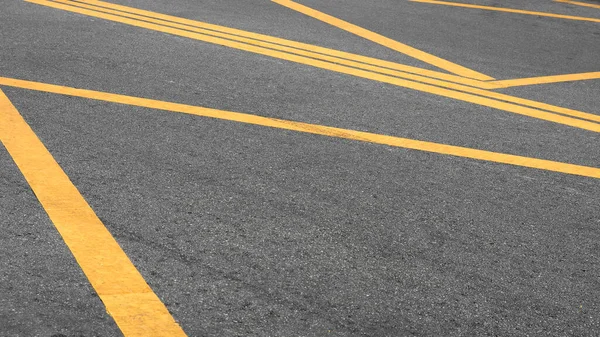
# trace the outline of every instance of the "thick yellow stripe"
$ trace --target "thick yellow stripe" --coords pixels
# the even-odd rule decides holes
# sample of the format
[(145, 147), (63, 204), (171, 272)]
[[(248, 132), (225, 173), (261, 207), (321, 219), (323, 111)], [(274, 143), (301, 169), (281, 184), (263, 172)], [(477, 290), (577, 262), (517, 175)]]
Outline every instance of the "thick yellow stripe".
[(254, 115), (220, 110), (168, 102), (122, 95), (34, 82), (0, 77), (0, 85), (9, 86), (52, 93), (117, 103), (160, 110), (183, 113), (199, 116), (288, 130), (373, 143), (428, 152), (512, 165), (596, 178), (600, 179), (600, 168), (589, 167), (547, 160), (494, 152), (398, 137), (377, 134), (353, 130), (258, 116)]
[[(139, 27), (163, 32), (229, 47), (268, 56), (308, 65), (324, 69), (382, 82), (468, 102), (540, 119), (593, 131), (600, 132), (600, 124), (575, 119), (521, 106), (524, 105), (555, 112), (592, 121), (596, 119), (600, 120), (600, 116), (585, 113), (574, 110), (559, 107), (475, 88), (468, 87), (450, 83), (443, 85), (449, 88), (462, 90), (460, 91), (450, 90), (412, 81), (364, 70), (293, 54), (238, 42), (230, 40), (150, 23), (63, 4), (44, 0), (25, 0), (33, 3), (123, 23)], [(474, 96), (480, 95), (485, 97)]]
[[(105, 2), (96, 0), (82, 0), (74, 1), (68, 0), (66, 1), (74, 6), (81, 6), (81, 3), (85, 3), (100, 7), (119, 11), (123, 13), (129, 13), (136, 14), (148, 17), (208, 30), (215, 32), (220, 32), (228, 34), (230, 39), (234, 36), (242, 37), (270, 43), (269, 48), (273, 48), (272, 44), (286, 46), (301, 50), (312, 52), (312, 54), (321, 54), (347, 60), (353, 61), (383, 68), (395, 70), (462, 84), (487, 89), (494, 89), (494, 85), (489, 83), (459, 76), (406, 65), (364, 56), (322, 47), (274, 37), (212, 24), (167, 15)], [(378, 72), (386, 73), (383, 69), (379, 69)]]
[(567, 0), (554, 0), (557, 2), (561, 2), (570, 4), (574, 5), (587, 7), (600, 9), (600, 5), (587, 3), (583, 2)]
[(458, 75), (484, 81), (495, 79), (494, 78), (459, 65), (417, 49), (363, 28), (308, 7), (289, 0), (271, 0), (276, 3), (344, 30), (411, 57)]
[(577, 81), (595, 79), (600, 79), (600, 72), (589, 72), (585, 73), (568, 74), (560, 75), (546, 76), (527, 78), (515, 79), (494, 81), (489, 83), (493, 83), (499, 87), (497, 88), (505, 88), (510, 87), (532, 85), (554, 83), (573, 81)]
[(6, 148), (77, 261), (93, 287), (104, 303), (108, 312), (113, 318), (126, 337), (173, 336), (178, 337), (186, 335), (172, 317), (164, 305), (152, 290), (64, 172), (19, 113), (0, 89), (0, 140)]
[(600, 22), (600, 19), (596, 18), (582, 17), (566, 15), (557, 14), (545, 12), (539, 12), (499, 7), (477, 5), (462, 3), (442, 1), (432, 0), (409, 0), (415, 2), (451, 6), (486, 10), (521, 14), (539, 16), (556, 18), (572, 20), (583, 21), (596, 22), (596, 23)]

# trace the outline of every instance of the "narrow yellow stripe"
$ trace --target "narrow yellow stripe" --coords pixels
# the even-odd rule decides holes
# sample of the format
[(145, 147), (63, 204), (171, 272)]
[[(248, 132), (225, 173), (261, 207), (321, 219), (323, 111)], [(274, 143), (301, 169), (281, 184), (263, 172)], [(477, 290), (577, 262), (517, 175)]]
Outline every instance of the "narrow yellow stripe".
[(289, 0), (271, 0), (276, 3), (344, 30), (379, 44), (396, 51), (453, 73), (462, 76), (484, 81), (495, 79), (491, 77), (459, 65), (404, 44), (363, 28), (308, 7)]
[[(113, 14), (121, 17), (134, 19), (140, 22), (150, 22), (165, 27), (180, 29), (183, 31), (192, 31), (207, 36), (221, 38), (241, 42), (247, 44), (311, 58), (344, 65), (352, 67), (412, 80), (463, 91), (468, 91), (471, 89), (461, 84), (453, 83), (437, 79), (400, 71), (347, 59), (298, 48), (285, 46), (280, 44), (249, 38), (242, 37), (238, 35), (190, 26), (185, 24), (181, 24), (151, 17), (147, 15), (139, 15), (126, 12), (105, 7), (100, 7), (101, 12), (93, 5), (89, 5), (69, 0), (53, 0), (51, 2), (60, 3), (79, 8), (90, 9), (98, 13)], [(478, 87), (495, 88), (495, 84), (491, 82), (483, 82), (455, 76), (454, 83), (458, 79), (463, 79), (459, 82), (470, 83)]]
[[(600, 120), (599, 116), (515, 97), (502, 94), (464, 86), (457, 88), (455, 84), (447, 84), (446, 87), (460, 89), (461, 91), (450, 90), (364, 70), (279, 51), (212, 36), (182, 30), (114, 15), (102, 13), (86, 9), (44, 0), (26, 0), (26, 1), (50, 7), (105, 19), (135, 26), (185, 37), (264, 55), (337, 72), (386, 83), (485, 106), (544, 120), (597, 132), (600, 132), (599, 124), (558, 115), (551, 113), (521, 106), (525, 105), (592, 121), (596, 119)], [(512, 102), (520, 105), (511, 104), (505, 102)], [(485, 97), (474, 96), (480, 95)], [(490, 99), (484, 97), (495, 98)]]
[(539, 169), (600, 179), (600, 168), (589, 167), (541, 159), (513, 155), (469, 148), (410, 139), (326, 126), (258, 116), (254, 115), (207, 108), (129, 96), (41, 83), (0, 77), (0, 85), (72, 96), (148, 108), (238, 122), (319, 135), (348, 139), (447, 155), (512, 165)]
[(583, 2), (566, 0), (554, 0), (557, 2), (561, 2), (579, 6), (589, 7), (594, 8), (600, 9), (600, 5), (587, 3)]
[[(252, 39), (312, 52), (322, 54), (375, 66), (429, 77), (476, 87), (487, 89), (495, 89), (494, 85), (489, 83), (473, 79), (406, 65), (364, 56), (322, 47), (274, 37), (212, 24), (177, 17), (130, 7), (123, 6), (96, 0), (78, 0), (77, 2), (69, 1), (74, 7), (79, 3), (84, 3), (128, 13), (138, 14), (144, 16), (178, 23), (186, 25), (209, 30)], [(382, 69), (377, 71), (384, 72)]]
[(186, 335), (169, 313), (164, 305), (147, 284), (143, 278), (58, 164), (3, 92), (0, 89), (0, 140), (6, 148), (79, 264), (95, 290), (104, 303), (108, 312), (113, 318), (126, 337), (173, 336), (177, 337)]
[(545, 110), (587, 120), (596, 122), (600, 122), (600, 115), (593, 114), (579, 111), (572, 109), (560, 107), (541, 102), (516, 97), (494, 92), (489, 92), (482, 94), (484, 96), (501, 100), (513, 103), (518, 104), (524, 105), (532, 108), (536, 108)]
[(521, 86), (543, 84), (563, 82), (573, 81), (577, 81), (595, 79), (600, 79), (600, 72), (589, 72), (585, 73), (568, 74), (560, 75), (546, 76), (527, 78), (505, 80), (501, 80), (490, 82), (498, 86), (498, 88), (504, 88), (517, 86)]
[[(466, 92), (503, 101), (545, 110), (565, 115), (592, 121), (600, 122), (600, 116), (570, 109), (489, 91), (476, 89), (476, 88), (495, 89), (503, 87), (496, 81), (485, 82), (408, 66), (326, 48), (244, 31), (176, 17), (119, 5), (112, 4), (97, 0), (77, 0), (83, 2), (128, 13), (134, 13), (144, 16), (151, 17), (215, 31), (219, 31), (236, 36), (243, 36), (260, 41), (265, 41), (270, 43), (269, 47), (275, 44), (306, 50), (311, 50), (323, 54), (341, 58), (337, 59), (323, 58), (332, 62), (381, 73)], [(427, 80), (422, 77), (386, 70), (386, 68), (412, 73), (475, 87), (471, 88), (441, 81)], [(339, 59), (351, 60), (368, 64), (361, 66), (351, 62), (345, 62)], [(368, 67), (369, 64), (377, 67)]]
[(596, 22), (600, 22), (600, 19), (596, 18), (582, 17), (566, 15), (557, 14), (545, 12), (539, 12), (499, 7), (477, 5), (462, 3), (442, 1), (432, 0), (409, 0), (415, 2), (451, 6), (486, 10), (504, 12), (521, 14), (539, 16), (556, 18), (572, 20), (583, 21)]

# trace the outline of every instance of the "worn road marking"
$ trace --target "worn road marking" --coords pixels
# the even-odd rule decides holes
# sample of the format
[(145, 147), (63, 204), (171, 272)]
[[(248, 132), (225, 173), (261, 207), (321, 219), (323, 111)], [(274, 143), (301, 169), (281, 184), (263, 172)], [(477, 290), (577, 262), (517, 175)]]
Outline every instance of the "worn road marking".
[[(294, 62), (346, 74), (425, 92), (518, 114), (600, 133), (600, 124), (595, 122), (600, 120), (600, 116), (570, 109), (564, 108), (480, 89), (463, 86), (458, 91), (454, 86), (459, 85), (451, 83), (440, 87), (374, 72), (294, 54), (247, 44), (239, 42), (152, 23), (67, 5), (61, 3), (42, 0), (25, 0), (34, 3), (123, 23), (139, 27), (199, 40)], [(65, 2), (70, 0), (59, 0)]]
[(484, 81), (495, 79), (494, 78), (459, 65), (404, 44), (363, 28), (308, 7), (289, 0), (271, 0), (276, 3), (314, 18), (374, 42), (391, 49), (437, 67), (458, 75)]
[(543, 84), (576, 81), (596, 79), (600, 79), (600, 72), (588, 72), (586, 73), (566, 74), (562, 75), (544, 76), (539, 77), (525, 78), (505, 80), (493, 81), (492, 83), (496, 84), (500, 88), (504, 88), (517, 86), (521, 86)]
[(151, 289), (112, 236), (49, 152), (3, 92), (0, 89), (0, 140), (6, 148), (55, 226), (112, 317), (126, 337), (137, 337), (166, 336), (181, 337), (186, 335), (170, 314), (164, 305)]
[(579, 6), (589, 7), (594, 8), (600, 9), (600, 5), (583, 2), (567, 0), (554, 0), (557, 2), (561, 2)]
[(385, 145), (396, 147), (454, 156), (524, 167), (532, 168), (600, 179), (600, 168), (591, 167), (540, 159), (443, 144), (353, 130), (259, 116), (249, 114), (212, 109), (208, 108), (116, 94), (41, 83), (0, 77), (0, 85), (91, 99), (174, 112), (262, 126), (333, 137)]
[(539, 16), (556, 18), (572, 20), (583, 21), (596, 22), (596, 23), (600, 22), (599, 18), (580, 17), (576, 16), (565, 15), (546, 12), (539, 12), (499, 7), (476, 5), (463, 3), (442, 1), (434, 0), (410, 0), (408, 1), (432, 4), (451, 6), (486, 10), (521, 14)]

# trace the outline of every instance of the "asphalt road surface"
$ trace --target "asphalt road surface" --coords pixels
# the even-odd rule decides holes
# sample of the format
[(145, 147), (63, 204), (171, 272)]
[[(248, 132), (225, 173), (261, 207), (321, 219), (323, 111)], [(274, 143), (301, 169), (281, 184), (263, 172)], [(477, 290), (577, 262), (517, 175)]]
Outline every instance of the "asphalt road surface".
[(107, 0), (6, 0), (0, 2), (0, 220), (0, 337), (190, 336), (599, 336), (600, 330), (600, 1), (474, 0), (455, 1), (359, 0)]

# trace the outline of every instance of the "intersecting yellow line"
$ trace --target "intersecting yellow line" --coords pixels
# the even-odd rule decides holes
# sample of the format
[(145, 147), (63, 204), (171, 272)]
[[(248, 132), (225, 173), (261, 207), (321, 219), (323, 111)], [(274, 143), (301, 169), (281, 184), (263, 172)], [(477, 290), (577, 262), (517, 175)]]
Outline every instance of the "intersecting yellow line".
[[(311, 8), (297, 3), (291, 0), (270, 0), (294, 10), (352, 33), (402, 53), (413, 57), (427, 63), (465, 77), (479, 80), (479, 82), (463, 83), (474, 87), (486, 89), (496, 89), (517, 86), (574, 81), (600, 78), (600, 72), (595, 72), (576, 74), (536, 77), (519, 79), (501, 80), (497, 80), (487, 75), (482, 74), (440, 58), (423, 52), (383, 36)], [(587, 5), (600, 8), (600, 5), (593, 5), (575, 2), (570, 0), (554, 0), (562, 2)], [(430, 0), (424, 0), (418, 2), (430, 2), (441, 3), (440, 1)], [(462, 83), (457, 81), (452, 82)]]
[[(122, 250), (55, 160), (0, 89), (0, 139), (21, 171), (109, 312), (126, 337), (135, 336), (186, 336), (183, 331)], [(5, 78), (0, 78), (0, 85), (16, 87), (182, 113), (313, 134), (354, 140), (467, 158), (583, 176), (600, 179), (600, 169), (572, 164), (487, 151), (352, 130), (264, 117), (108, 93)], [(566, 79), (569, 74), (528, 79), (503, 80), (490, 82), (499, 87), (542, 83), (549, 83), (558, 78)], [(549, 117), (538, 111), (539, 116), (527, 110), (530, 116), (580, 127), (599, 132), (592, 123), (563, 118)], [(584, 113), (575, 112), (578, 118), (595, 118)], [(388, 79), (372, 77), (382, 81), (399, 85), (404, 82), (394, 82)], [(429, 72), (429, 76), (439, 78), (447, 74)], [(333, 67), (336, 71), (352, 73), (346, 69)], [(419, 90), (430, 92), (428, 87), (415, 87)], [(360, 77), (372, 78), (359, 72)], [(570, 113), (568, 109), (552, 107), (566, 111)], [(416, 74), (421, 70), (413, 70)], [(447, 93), (442, 95), (452, 97)], [(30, 1), (40, 3), (44, 1)]]
[(112, 236), (49, 152), (3, 92), (0, 89), (0, 139), (18, 167), (85, 274), (125, 337), (154, 337), (163, 336), (182, 337), (186, 335), (170, 314), (165, 306), (152, 290)]
[[(411, 66), (336, 50), (275, 37), (202, 22), (124, 6), (97, 0), (50, 0), (62, 4), (95, 11), (102, 13), (111, 14), (179, 29), (240, 42), (248, 44), (345, 65), (375, 72), (472, 93), (487, 96), (481, 92), (474, 91), (470, 87), (484, 89), (497, 89), (506, 87), (591, 79), (597, 78), (597, 73), (586, 73), (565, 75), (534, 77), (541, 79), (535, 82), (534, 78), (482, 81), (464, 77)], [(505, 97), (501, 100), (511, 101)], [(518, 104), (528, 105), (522, 102)]]
[(276, 3), (344, 30), (414, 58), (450, 72), (465, 77), (485, 81), (494, 79), (494, 78), (457, 64), (422, 51), (415, 48), (355, 25), (327, 14), (289, 0), (271, 0)]
[(231, 28), (167, 15), (95, 0), (41, 0), (49, 1), (79, 8), (91, 10), (100, 13), (115, 15), (140, 21), (197, 33), (204, 35), (240, 42), (251, 45), (294, 54), (376, 72), (442, 86), (458, 83), (455, 87), (459, 89), (465, 87), (461, 85), (487, 89), (493, 89), (497, 86), (491, 83), (455, 75), (411, 66), (322, 47)]
[[(497, 109), (561, 124), (596, 132), (600, 132), (600, 116), (502, 94), (466, 86), (455, 87), (460, 84), (446, 82), (437, 86), (357, 68), (291, 53), (248, 44), (232, 40), (208, 35), (151, 22), (96, 11), (71, 5), (74, 1), (66, 0), (49, 1), (45, 0), (26, 0), (33, 3), (123, 23), (139, 27), (163, 32), (230, 47), (320, 68), (395, 85)], [(98, 3), (98, 1), (82, 0), (91, 3)]]
[[(270, 0), (279, 4), (329, 24), (357, 35), (402, 53), (413, 57), (427, 63), (465, 77), (465, 80), (469, 78), (477, 79), (478, 82), (463, 83), (464, 84), (484, 89), (496, 89), (517, 86), (574, 81), (600, 78), (600, 72), (595, 72), (576, 74), (536, 77), (530, 78), (503, 80), (497, 80), (487, 75), (482, 74), (440, 58), (423, 52), (383, 36), (311, 8), (297, 3), (291, 0)], [(575, 4), (581, 4), (570, 0), (556, 0), (554, 1), (565, 2)], [(433, 0), (423, 0), (422, 2), (430, 2)], [(599, 5), (589, 5), (592, 7), (600, 7)], [(453, 82), (461, 83), (455, 80)], [(440, 85), (435, 83), (430, 84)]]
[(572, 20), (581, 21), (586, 21), (591, 22), (600, 23), (600, 19), (598, 18), (581, 17), (577, 16), (566, 15), (544, 12), (530, 11), (517, 9), (498, 7), (478, 5), (463, 3), (443, 1), (433, 0), (410, 0), (408, 1), (416, 2), (440, 5), (477, 9), (503, 12), (520, 14), (538, 16), (555, 18)]
[(123, 95), (55, 85), (29, 81), (0, 77), (0, 86), (7, 86), (97, 100), (141, 107), (181, 113), (236, 122), (319, 135), (353, 140), (440, 154), (537, 169), (557, 172), (600, 179), (600, 168), (590, 167), (541, 159), (475, 149), (431, 142), (378, 134), (354, 130), (259, 116), (255, 115), (214, 109)]

